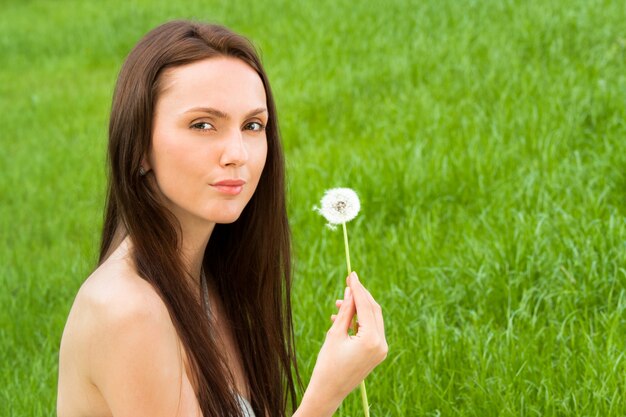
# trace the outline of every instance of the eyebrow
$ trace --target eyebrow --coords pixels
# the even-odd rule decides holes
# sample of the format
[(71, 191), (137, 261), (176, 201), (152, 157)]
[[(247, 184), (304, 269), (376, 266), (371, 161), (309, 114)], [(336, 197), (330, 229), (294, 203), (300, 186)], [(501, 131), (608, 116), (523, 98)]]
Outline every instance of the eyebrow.
[[(218, 118), (224, 119), (228, 120), (231, 117), (227, 114), (217, 109), (209, 107), (194, 107), (184, 112), (187, 113), (199, 112), (208, 113)], [(249, 118), (268, 111), (264, 106), (259, 108), (255, 109), (248, 113), (244, 118)]]

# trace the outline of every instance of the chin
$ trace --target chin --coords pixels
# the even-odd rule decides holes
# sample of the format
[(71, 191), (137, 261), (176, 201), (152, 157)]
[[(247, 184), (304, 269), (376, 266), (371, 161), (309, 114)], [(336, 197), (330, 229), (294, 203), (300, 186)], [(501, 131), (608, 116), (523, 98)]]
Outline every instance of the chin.
[(241, 216), (246, 206), (242, 204), (223, 204), (208, 208), (202, 213), (196, 213), (199, 215), (206, 220), (207, 220), (216, 224), (228, 224), (236, 222)]
[(222, 213), (218, 216), (217, 216), (212, 220), (217, 224), (229, 224), (233, 223), (238, 220), (241, 214), (241, 212), (236, 212), (238, 213)]
[(230, 219), (219, 220), (214, 223), (218, 224), (231, 224), (238, 220), (238, 217)]

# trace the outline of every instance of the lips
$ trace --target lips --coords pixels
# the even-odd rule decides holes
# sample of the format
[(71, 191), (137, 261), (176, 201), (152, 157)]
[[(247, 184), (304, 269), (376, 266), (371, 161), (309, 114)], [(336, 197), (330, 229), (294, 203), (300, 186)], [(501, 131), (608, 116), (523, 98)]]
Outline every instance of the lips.
[(220, 192), (229, 195), (237, 195), (243, 190), (243, 186), (247, 183), (243, 180), (239, 179), (229, 179), (225, 180), (219, 181), (210, 185)]
[(246, 183), (244, 180), (238, 179), (226, 179), (228, 180), (223, 180), (212, 184), (210, 185), (217, 186), (242, 186)]

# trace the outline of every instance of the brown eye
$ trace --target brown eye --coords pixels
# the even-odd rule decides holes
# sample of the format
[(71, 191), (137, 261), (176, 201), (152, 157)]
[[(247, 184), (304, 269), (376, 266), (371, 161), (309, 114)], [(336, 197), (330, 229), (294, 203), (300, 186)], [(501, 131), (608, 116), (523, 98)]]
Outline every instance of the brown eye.
[(195, 130), (209, 130), (215, 128), (210, 123), (206, 122), (199, 122), (191, 125), (191, 128)]
[(246, 123), (245, 128), (248, 130), (256, 131), (260, 131), (264, 130), (265, 126), (258, 122), (251, 122), (247, 124)]

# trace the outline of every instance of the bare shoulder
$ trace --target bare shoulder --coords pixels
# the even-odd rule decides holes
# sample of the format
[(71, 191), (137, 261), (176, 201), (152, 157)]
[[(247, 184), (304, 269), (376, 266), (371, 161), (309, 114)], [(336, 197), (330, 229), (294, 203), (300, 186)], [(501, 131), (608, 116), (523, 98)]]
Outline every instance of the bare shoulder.
[(64, 375), (68, 386), (71, 375), (80, 375), (83, 383), (94, 387), (113, 415), (124, 415), (141, 404), (152, 404), (154, 407), (145, 407), (145, 415), (174, 415), (180, 399), (183, 368), (179, 340), (165, 304), (152, 285), (140, 277), (124, 259), (113, 259), (105, 262), (85, 281), (78, 292), (68, 318), (62, 339), (59, 368), (59, 396), (61, 396)]
[(77, 295), (75, 302), (76, 307), (86, 310), (91, 318), (97, 322), (91, 324), (132, 324), (137, 319), (152, 319), (158, 322), (162, 319), (169, 318), (169, 314), (164, 303), (153, 286), (141, 277), (124, 262), (116, 261), (109, 264), (104, 264), (93, 273), (82, 285)]
[(103, 264), (90, 275), (80, 288), (76, 296), (67, 321), (64, 336), (64, 342), (85, 343), (93, 344), (101, 339), (107, 339), (122, 331), (161, 330), (169, 330), (175, 333), (166, 306), (150, 283), (141, 278), (124, 260), (117, 259)]

